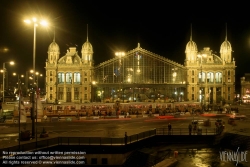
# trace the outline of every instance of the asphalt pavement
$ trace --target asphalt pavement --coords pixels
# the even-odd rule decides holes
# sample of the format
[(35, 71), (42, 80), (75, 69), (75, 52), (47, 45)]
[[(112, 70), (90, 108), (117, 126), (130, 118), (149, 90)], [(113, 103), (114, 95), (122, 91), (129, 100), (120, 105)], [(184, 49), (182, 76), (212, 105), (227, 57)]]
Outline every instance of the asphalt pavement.
[[(119, 137), (124, 136), (124, 132), (126, 132), (130, 135), (142, 132), (150, 129), (162, 127), (167, 127), (167, 123), (171, 123), (173, 128), (187, 128), (190, 123), (194, 120), (203, 120), (211, 119), (211, 128), (215, 128), (215, 121), (220, 118), (225, 125), (224, 133), (225, 132), (250, 136), (250, 129), (249, 125), (250, 121), (250, 105), (242, 105), (237, 107), (239, 108), (239, 113), (246, 115), (247, 119), (243, 120), (236, 120), (234, 125), (228, 124), (229, 115), (225, 114), (217, 114), (217, 111), (211, 111), (202, 115), (183, 115), (179, 117), (135, 117), (123, 119), (101, 119), (103, 118), (95, 119), (79, 119), (72, 117), (71, 121), (63, 120), (55, 122), (45, 121), (39, 122), (37, 125), (37, 129), (39, 133), (44, 126), (49, 133), (49, 138), (60, 136), (70, 136), (81, 137), (85, 136), (100, 137)], [(198, 148), (199, 146), (195, 145), (187, 147), (178, 145), (170, 145), (165, 149), (178, 150), (179, 154), (177, 158), (174, 158), (174, 155), (170, 155), (167, 159), (168, 163), (178, 160), (177, 167), (186, 166), (202, 167), (209, 166), (219, 166), (232, 167), (236, 164), (229, 162), (222, 162), (218, 160), (219, 152), (211, 152), (206, 146), (202, 146), (199, 150), (193, 151), (193, 148)], [(18, 124), (14, 123), (0, 123), (0, 148), (18, 144)], [(31, 125), (31, 121), (21, 124), (21, 129), (30, 129)], [(158, 151), (159, 148), (155, 148), (153, 152)], [(202, 128), (206, 128), (201, 124)], [(247, 163), (242, 166), (247, 166)]]

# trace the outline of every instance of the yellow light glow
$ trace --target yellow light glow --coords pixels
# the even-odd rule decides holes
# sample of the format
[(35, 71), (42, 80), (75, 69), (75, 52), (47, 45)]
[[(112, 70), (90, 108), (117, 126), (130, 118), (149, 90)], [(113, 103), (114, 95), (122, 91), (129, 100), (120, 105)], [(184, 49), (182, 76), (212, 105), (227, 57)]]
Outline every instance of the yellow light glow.
[(43, 26), (48, 26), (48, 22), (44, 20), (43, 20), (39, 23)]
[(30, 24), (32, 22), (29, 20), (24, 20), (25, 23)]
[[(33, 24), (35, 25), (33, 26), (38, 26), (37, 19), (36, 18), (32, 18), (32, 20), (27, 19), (23, 21), (28, 24), (34, 23)], [(45, 20), (41, 20), (40, 23), (41, 25), (47, 27), (49, 23)]]
[(118, 56), (125, 56), (125, 52), (116, 52), (115, 55)]
[(30, 70), (30, 73), (34, 73), (34, 70)]
[(202, 57), (206, 57), (208, 55), (204, 54), (199, 54), (196, 56), (201, 58)]
[(12, 74), (15, 76), (18, 74), (14, 73)]
[(10, 61), (10, 63), (9, 61), (10, 65), (14, 65), (15, 64), (14, 61)]

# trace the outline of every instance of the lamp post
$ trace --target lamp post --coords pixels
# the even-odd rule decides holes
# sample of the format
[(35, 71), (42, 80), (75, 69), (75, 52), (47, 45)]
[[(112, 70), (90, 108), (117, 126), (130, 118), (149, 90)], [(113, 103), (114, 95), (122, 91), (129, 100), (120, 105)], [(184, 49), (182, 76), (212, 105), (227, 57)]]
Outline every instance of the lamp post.
[[(31, 20), (27, 19), (29, 20), (24, 20), (25, 23), (29, 24), (33, 24), (34, 31), (33, 48), (33, 70), (35, 73), (35, 67), (36, 51), (36, 27), (38, 26), (38, 22), (36, 18), (32, 18)], [(32, 115), (31, 113), (32, 117), (32, 137), (34, 137), (35, 135), (35, 120), (34, 122), (35, 116), (35, 112), (34, 110), (35, 106), (34, 102), (35, 102), (34, 96), (35, 90), (34, 91), (35, 87), (35, 78), (32, 79), (34, 79), (33, 82), (33, 88), (34, 88), (32, 92), (33, 96), (32, 101)], [(48, 24), (45, 20), (42, 20), (40, 23), (40, 25), (45, 26), (49, 25)], [(36, 111), (36, 118), (37, 116), (37, 109)], [(36, 120), (36, 125), (37, 123), (37, 118)], [(36, 134), (36, 139), (37, 139), (37, 135)]]
[(3, 71), (2, 69), (3, 75), (3, 90), (2, 94), (3, 92), (2, 97), (2, 101), (4, 104), (4, 97), (5, 83), (5, 74), (6, 70), (5, 67), (5, 63), (9, 63), (10, 65), (14, 65), (14, 62), (12, 61), (8, 62), (4, 62), (3, 65)]
[(39, 76), (42, 77), (44, 75), (42, 74), (41, 74), (38, 72), (35, 73), (36, 77), (36, 83), (38, 90), (39, 88)]
[[(19, 152), (20, 150), (20, 143), (21, 137), (20, 130), (20, 126), (21, 112), (21, 88), (20, 84), (21, 86), (20, 75), (18, 75), (15, 73), (13, 73), (13, 75), (18, 77), (18, 94), (19, 98), (17, 99), (19, 99), (18, 108), (18, 113), (19, 111), (18, 117), (19, 131), (18, 130), (19, 134), (19, 140), (18, 138), (19, 146)], [(22, 74), (21, 77), (23, 76)]]

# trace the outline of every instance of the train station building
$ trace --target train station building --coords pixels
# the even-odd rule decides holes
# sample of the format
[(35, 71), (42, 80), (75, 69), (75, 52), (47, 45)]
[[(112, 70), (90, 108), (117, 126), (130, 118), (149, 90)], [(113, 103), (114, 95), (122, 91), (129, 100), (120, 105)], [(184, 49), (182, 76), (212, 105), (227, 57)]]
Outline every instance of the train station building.
[(117, 53), (116, 57), (94, 66), (94, 50), (88, 38), (82, 47), (79, 53), (76, 47), (70, 47), (65, 55), (60, 56), (60, 49), (54, 38), (48, 49), (48, 58), (46, 62), (46, 90), (47, 102), (53, 103), (62, 102), (84, 103), (89, 102), (114, 102), (118, 100), (122, 102), (129, 102), (133, 101), (140, 102), (163, 102), (184, 101), (201, 102), (202, 104), (228, 102), (232, 102), (235, 95), (235, 61), (232, 55), (232, 47), (226, 36), (220, 47), (220, 55), (216, 55), (208, 46), (199, 51), (197, 46), (191, 37), (183, 51), (186, 56), (183, 65), (168, 59), (167, 56), (161, 56), (146, 50), (141, 47), (139, 43), (134, 49), (123, 53)]

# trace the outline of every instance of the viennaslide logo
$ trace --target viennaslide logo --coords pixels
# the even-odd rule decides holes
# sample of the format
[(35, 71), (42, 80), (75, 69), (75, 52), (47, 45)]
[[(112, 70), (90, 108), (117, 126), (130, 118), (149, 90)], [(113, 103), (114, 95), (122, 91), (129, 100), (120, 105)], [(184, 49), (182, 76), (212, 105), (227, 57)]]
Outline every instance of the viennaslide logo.
[(239, 162), (247, 162), (247, 151), (239, 151), (240, 146), (239, 148), (238, 146), (237, 151), (222, 151), (218, 152), (220, 153), (220, 160), (223, 161), (229, 161), (236, 162), (236, 166), (237, 166)]

